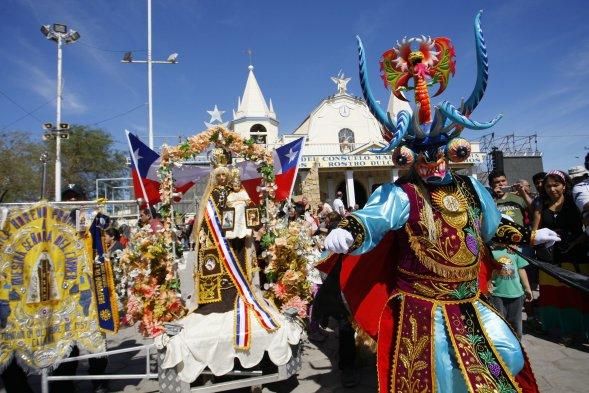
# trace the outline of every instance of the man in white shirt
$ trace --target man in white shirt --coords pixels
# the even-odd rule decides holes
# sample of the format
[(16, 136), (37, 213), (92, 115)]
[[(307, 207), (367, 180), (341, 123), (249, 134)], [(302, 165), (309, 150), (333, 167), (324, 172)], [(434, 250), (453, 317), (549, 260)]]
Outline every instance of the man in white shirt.
[(589, 171), (582, 166), (576, 166), (569, 169), (568, 173), (573, 183), (572, 193), (575, 203), (582, 215), (583, 224), (584, 224), (586, 228), (589, 227)]
[(343, 194), (340, 190), (336, 193), (336, 197), (333, 203), (333, 207), (334, 211), (341, 215), (343, 217), (345, 214), (345, 208), (344, 204), (342, 200)]

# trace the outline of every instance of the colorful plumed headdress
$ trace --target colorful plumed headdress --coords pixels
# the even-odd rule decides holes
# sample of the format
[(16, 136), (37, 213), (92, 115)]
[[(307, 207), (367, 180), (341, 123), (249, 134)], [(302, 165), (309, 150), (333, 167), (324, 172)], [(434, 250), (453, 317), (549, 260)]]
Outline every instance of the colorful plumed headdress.
[[(436, 152), (444, 148), (446, 156), (453, 162), (463, 162), (470, 155), (470, 143), (459, 136), (464, 128), (479, 130), (490, 128), (500, 119), (501, 115), (488, 122), (480, 123), (469, 118), (483, 97), (487, 85), (488, 73), (488, 64), (487, 53), (480, 22), (481, 10), (475, 18), (474, 26), (477, 60), (477, 78), (475, 86), (469, 97), (457, 108), (448, 101), (443, 101), (434, 107), (435, 111), (432, 120), (428, 87), (435, 84), (440, 86), (434, 97), (443, 92), (455, 71), (455, 52), (451, 41), (444, 37), (433, 38), (422, 36), (418, 38), (405, 38), (392, 49), (385, 52), (380, 60), (381, 76), (386, 85), (397, 99), (407, 101), (404, 92), (410, 90), (415, 91), (415, 111), (401, 110), (394, 119), (377, 104), (369, 86), (364, 48), (361, 39), (357, 37), (359, 49), (360, 84), (369, 109), (383, 127), (383, 135), (388, 144), (385, 148), (374, 150), (377, 154), (393, 151), (393, 160), (396, 165), (409, 166), (415, 158), (415, 154), (424, 153), (430, 159), (435, 159)], [(409, 86), (409, 81), (413, 81), (413, 85)]]

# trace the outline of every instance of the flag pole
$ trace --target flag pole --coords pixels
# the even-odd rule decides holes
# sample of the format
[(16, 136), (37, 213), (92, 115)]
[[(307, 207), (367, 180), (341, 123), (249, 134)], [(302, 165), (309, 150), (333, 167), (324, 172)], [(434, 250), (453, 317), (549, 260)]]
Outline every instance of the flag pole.
[(129, 136), (130, 132), (127, 130), (125, 130), (128, 142), (129, 148), (131, 154), (131, 158), (136, 169), (138, 178), (146, 204), (150, 213), (150, 217), (154, 218), (151, 209), (152, 211), (151, 206), (148, 199), (144, 184), (143, 183), (142, 178), (139, 172), (139, 167), (136, 158), (134, 154)]
[(294, 180), (293, 180), (289, 194), (288, 193), (287, 204), (290, 206), (291, 197), (292, 195), (298, 174), (300, 162), (302, 158), (302, 154), (304, 146), (304, 141), (305, 137), (304, 136), (299, 139), (303, 139), (303, 141), (301, 144), (301, 148), (297, 158), (296, 168), (295, 171)]

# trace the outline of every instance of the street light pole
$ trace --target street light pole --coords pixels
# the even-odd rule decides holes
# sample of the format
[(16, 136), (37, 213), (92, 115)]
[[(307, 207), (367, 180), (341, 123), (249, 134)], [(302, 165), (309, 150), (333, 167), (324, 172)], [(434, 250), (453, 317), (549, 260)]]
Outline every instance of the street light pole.
[(151, 0), (147, 0), (147, 60), (133, 60), (132, 56), (132, 52), (126, 52), (121, 62), (126, 63), (147, 63), (148, 85), (148, 145), (152, 150), (154, 146), (153, 119), (153, 85), (152, 64), (176, 64), (178, 55), (177, 53), (173, 53), (164, 61), (153, 61), (152, 56), (152, 13)]
[(40, 160), (42, 164), (42, 177), (41, 196), (40, 200), (44, 200), (46, 195), (46, 180), (47, 170), (48, 154), (47, 152), (43, 152), (40, 157)]
[[(57, 36), (57, 90), (56, 113), (56, 127), (58, 131), (60, 130), (61, 118), (62, 88), (62, 38), (59, 33)], [(62, 170), (61, 163), (61, 137), (57, 136), (56, 141), (55, 175), (55, 201), (61, 201), (61, 188), (62, 190), (61, 181)]]
[(56, 121), (55, 128), (51, 123), (47, 123), (43, 126), (50, 132), (44, 135), (45, 140), (56, 139), (55, 176), (55, 201), (61, 201), (61, 174), (62, 170), (61, 163), (61, 138), (68, 139), (68, 131), (69, 125), (61, 123), (62, 85), (62, 48), (63, 44), (67, 44), (75, 42), (80, 38), (80, 34), (74, 30), (68, 30), (67, 25), (57, 24), (51, 25), (42, 25), (41, 31), (47, 39), (55, 41), (57, 45), (57, 68), (56, 111)]
[(153, 133), (153, 112), (152, 81), (152, 15), (151, 0), (147, 0), (147, 15), (148, 19), (147, 40), (147, 56), (148, 78), (148, 142), (149, 146), (152, 151), (154, 146)]

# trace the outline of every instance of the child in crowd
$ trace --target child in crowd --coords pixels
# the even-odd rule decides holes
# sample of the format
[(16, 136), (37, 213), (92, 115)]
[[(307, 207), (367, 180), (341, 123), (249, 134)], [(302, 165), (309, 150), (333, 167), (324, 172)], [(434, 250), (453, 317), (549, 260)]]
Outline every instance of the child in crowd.
[(520, 339), (522, 336), (522, 309), (524, 304), (524, 300), (531, 301), (533, 297), (526, 272), (524, 268), (528, 265), (528, 262), (515, 253), (509, 246), (500, 245), (492, 246), (492, 253), (498, 267), (492, 271), (492, 278), (489, 286), (490, 294), (490, 302), (497, 310), (510, 324)]

